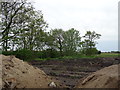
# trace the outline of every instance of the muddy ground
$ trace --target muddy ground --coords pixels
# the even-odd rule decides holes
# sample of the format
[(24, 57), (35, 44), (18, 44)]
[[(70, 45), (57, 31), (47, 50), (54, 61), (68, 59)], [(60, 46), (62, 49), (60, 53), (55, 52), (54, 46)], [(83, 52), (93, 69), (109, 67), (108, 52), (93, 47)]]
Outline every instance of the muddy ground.
[(80, 59), (64, 60), (55, 60), (39, 61), (35, 61), (35, 60), (28, 62), (34, 66), (39, 68), (45, 72), (45, 73), (53, 78), (54, 78), (70, 88), (72, 88), (78, 83), (80, 79), (87, 76), (93, 72), (94, 72), (108, 66), (120, 63), (120, 57), (107, 57), (105, 58), (86, 59)]

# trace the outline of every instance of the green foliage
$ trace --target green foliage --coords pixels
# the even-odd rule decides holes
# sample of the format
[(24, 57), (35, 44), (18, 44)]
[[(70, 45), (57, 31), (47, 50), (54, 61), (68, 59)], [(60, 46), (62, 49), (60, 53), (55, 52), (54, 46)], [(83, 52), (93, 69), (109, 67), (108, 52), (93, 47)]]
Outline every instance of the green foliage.
[(2, 54), (7, 55), (15, 55), (15, 52), (11, 51), (2, 51)]
[(18, 58), (26, 61), (27, 60), (32, 60), (36, 58), (36, 56), (34, 52), (26, 49), (21, 49), (23, 50), (13, 51), (3, 51), (2, 54), (7, 55), (14, 55)]
[[(82, 48), (81, 52), (82, 50), (82, 54), (83, 53), (87, 55), (91, 55), (98, 54), (98, 51), (95, 46), (97, 44), (95, 40), (100, 38), (101, 35), (96, 33), (95, 31), (91, 32), (92, 31), (87, 31), (85, 35), (83, 37), (86, 39), (84, 41), (80, 42), (80, 44)], [(100, 52), (99, 51), (99, 53), (100, 53)]]
[(35, 57), (35, 55), (33, 51), (25, 49), (21, 49), (23, 50), (16, 51), (14, 55), (18, 58), (24, 60), (33, 60)]
[(53, 49), (48, 49), (44, 52), (46, 53), (46, 57), (53, 58), (55, 58), (60, 56), (60, 53), (57, 51)]
[(78, 51), (79, 47), (79, 43), (81, 42), (81, 38), (79, 32), (80, 31), (78, 31), (73, 28), (70, 29), (64, 33), (64, 48), (63, 49), (65, 50), (63, 50), (66, 56), (67, 55), (73, 55)]
[(0, 13), (2, 17), (2, 20), (0, 20), (0, 24), (2, 25), (1, 30), (2, 35), (1, 40), (2, 38), (1, 42), (2, 44), (2, 48), (5, 52), (6, 51), (12, 47), (10, 46), (14, 46), (15, 40), (14, 42), (14, 37), (15, 39), (18, 34), (19, 30), (19, 29), (24, 22), (23, 18), (24, 18), (23, 14), (24, 15), (29, 11), (30, 11), (31, 6), (30, 2), (29, 5), (26, 1), (20, 0), (20, 2), (0, 2), (1, 6), (1, 13)]
[(96, 44), (95, 40), (100, 38), (101, 35), (96, 33), (95, 31), (91, 32), (92, 31), (87, 31), (85, 35), (83, 36), (85, 39), (83, 43), (85, 44), (85, 48), (94, 48)]
[(91, 32), (92, 31), (87, 31), (85, 35), (83, 36), (84, 40), (82, 42), (81, 39), (80, 32), (77, 30), (73, 28), (70, 29), (65, 31), (62, 29), (53, 29), (49, 32), (46, 32), (46, 27), (47, 29), (48, 25), (44, 19), (43, 15), (41, 11), (36, 11), (31, 3), (27, 3), (27, 1), (20, 0), (21, 3), (15, 2), (1, 2), (1, 4), (2, 6), (0, 15), (3, 17), (0, 23), (2, 26), (0, 33), (1, 40), (0, 41), (2, 47), (3, 53), (3, 54), (8, 55), (16, 55), (16, 57), (17, 57), (24, 60), (28, 60), (36, 58), (41, 58), (39, 59), (46, 58), (48, 59), (53, 58), (61, 58), (65, 56), (68, 57), (72, 57), (76, 56), (80, 54), (91, 55), (97, 54), (98, 52), (96, 48), (95, 49), (96, 42), (95, 40), (100, 38), (101, 35), (96, 33), (95, 31)]
[(90, 56), (88, 55), (93, 55), (98, 54), (98, 50), (95, 48), (90, 48), (83, 50), (83, 52), (84, 54)]
[(37, 57), (40, 58), (55, 58), (60, 56), (60, 53), (57, 51), (53, 49), (47, 49), (47, 50), (35, 52)]
[(0, 54), (2, 54), (2, 50), (0, 50)]
[(100, 52), (99, 50), (97, 54), (101, 54), (101, 50)]
[(25, 49), (34, 50), (32, 49), (41, 50), (44, 45), (43, 38), (45, 38), (45, 32), (44, 32), (48, 26), (48, 25), (44, 20), (43, 15), (41, 11), (36, 11), (31, 3), (29, 3), (25, 0), (21, 0), (18, 2), (1, 2), (1, 11), (0, 15), (2, 16), (2, 21), (1, 19), (0, 23), (2, 26), (0, 33), (1, 37), (0, 43), (2, 44), (2, 50), (5, 51), (12, 50)]
[(64, 31), (61, 29), (52, 29), (50, 32), (50, 34), (52, 42), (52, 46), (49, 47), (54, 48), (59, 51), (61, 56), (62, 56), (63, 52), (63, 48), (64, 40), (63, 34), (64, 36)]

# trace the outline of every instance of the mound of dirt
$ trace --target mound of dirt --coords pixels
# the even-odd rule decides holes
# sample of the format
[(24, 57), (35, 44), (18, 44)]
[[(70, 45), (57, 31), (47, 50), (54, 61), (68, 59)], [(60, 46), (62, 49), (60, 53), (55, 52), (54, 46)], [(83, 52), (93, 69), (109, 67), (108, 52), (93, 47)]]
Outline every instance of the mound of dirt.
[(118, 66), (120, 65), (111, 65), (113, 66), (106, 67), (90, 75), (86, 78), (82, 78), (78, 84), (77, 84), (75, 88), (118, 88), (119, 84), (118, 86), (119, 83), (118, 83), (120, 79), (118, 77), (119, 73), (118, 75)]
[(0, 77), (1, 75), (0, 80), (3, 82), (0, 82), (0, 86), (2, 86), (2, 88), (52, 88), (52, 86), (57, 88), (59, 87), (63, 87), (63, 85), (59, 84), (61, 83), (48, 76), (41, 70), (28, 64), (28, 63), (23, 61), (19, 59), (14, 57), (15, 56), (8, 56), (0, 55), (0, 63), (1, 61), (0, 65), (2, 72), (1, 74), (0, 72)]

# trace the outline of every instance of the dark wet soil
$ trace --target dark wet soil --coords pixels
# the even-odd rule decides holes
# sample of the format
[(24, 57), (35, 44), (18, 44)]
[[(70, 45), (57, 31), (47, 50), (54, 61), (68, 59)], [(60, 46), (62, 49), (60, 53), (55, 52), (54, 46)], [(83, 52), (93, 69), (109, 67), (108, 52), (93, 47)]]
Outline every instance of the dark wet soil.
[(62, 81), (60, 82), (67, 86), (71, 88), (75, 86), (79, 81), (81, 78), (85, 77), (93, 72), (94, 72), (100, 69), (111, 65), (120, 63), (120, 57), (106, 57), (108, 58), (103, 58), (87, 59), (75, 59), (69, 60), (71, 59), (67, 60), (55, 60), (39, 61), (30, 61), (29, 63), (36, 67), (40, 68), (41, 69), (48, 75), (56, 79), (57, 80)]

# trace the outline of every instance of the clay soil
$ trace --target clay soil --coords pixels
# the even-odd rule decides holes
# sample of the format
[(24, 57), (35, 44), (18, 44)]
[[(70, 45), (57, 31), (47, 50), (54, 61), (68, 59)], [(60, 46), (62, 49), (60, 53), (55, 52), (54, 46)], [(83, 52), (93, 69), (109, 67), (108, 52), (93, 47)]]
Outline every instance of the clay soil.
[(120, 63), (120, 58), (118, 57), (105, 57), (107, 58), (103, 58), (87, 59), (80, 59), (64, 60), (52, 60), (40, 61), (36, 61), (34, 60), (29, 62), (29, 64), (34, 65), (32, 66), (37, 67), (44, 71), (47, 75), (52, 77), (56, 79), (57, 80), (58, 80), (64, 85), (68, 86), (70, 88), (76, 87), (74, 86), (79, 82), (81, 78), (84, 78), (96, 71), (109, 66)]

